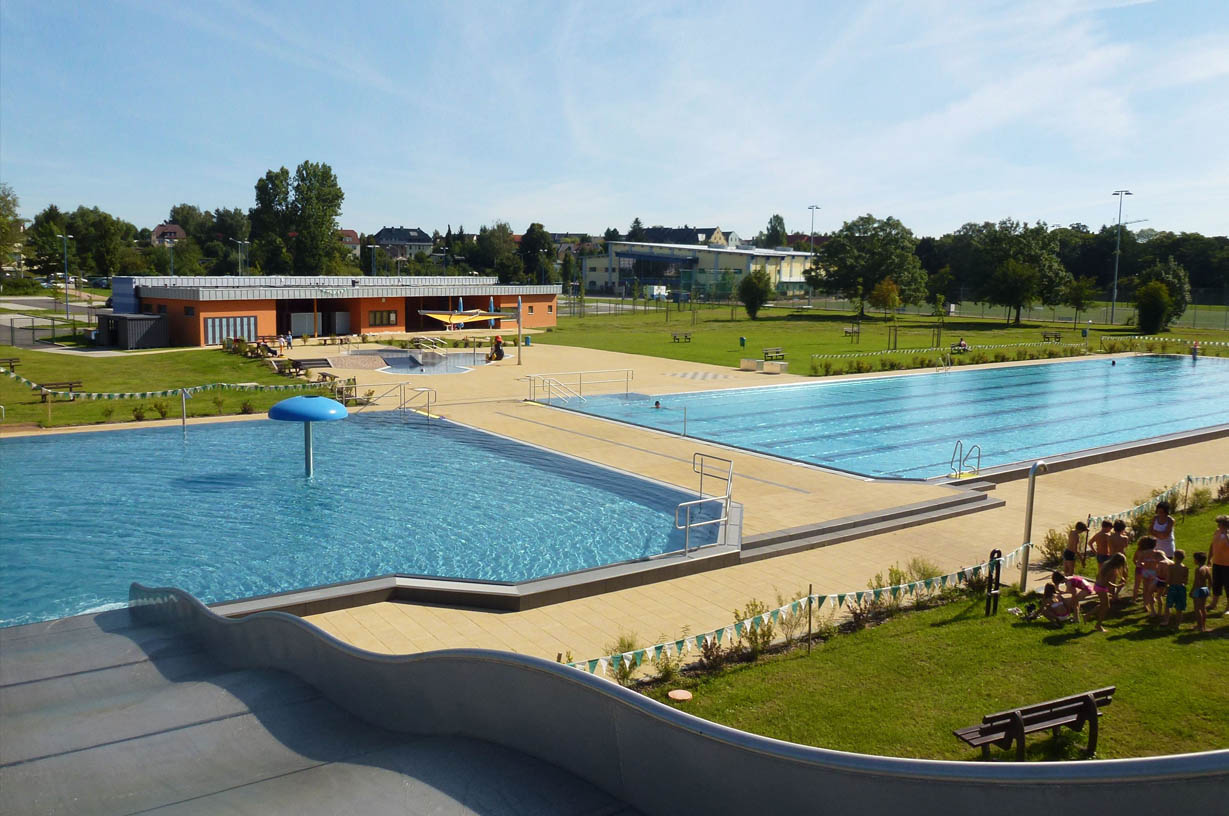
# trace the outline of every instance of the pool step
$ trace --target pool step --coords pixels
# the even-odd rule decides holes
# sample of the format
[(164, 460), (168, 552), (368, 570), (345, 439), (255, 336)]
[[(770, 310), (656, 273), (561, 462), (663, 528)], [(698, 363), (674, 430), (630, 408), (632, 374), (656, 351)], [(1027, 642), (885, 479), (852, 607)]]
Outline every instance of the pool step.
[(740, 563), (748, 563), (796, 551), (802, 551), (867, 537), (1004, 506), (1006, 502), (975, 489), (965, 490), (953, 496), (833, 520), (744, 538)]

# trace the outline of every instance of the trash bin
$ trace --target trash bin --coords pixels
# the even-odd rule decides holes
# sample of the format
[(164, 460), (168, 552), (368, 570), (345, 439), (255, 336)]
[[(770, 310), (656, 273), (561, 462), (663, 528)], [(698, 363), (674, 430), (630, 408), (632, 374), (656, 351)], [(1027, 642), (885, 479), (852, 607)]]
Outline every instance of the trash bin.
[(524, 345), (528, 347), (532, 345), (531, 338), (532, 340), (531, 336), (525, 336), (524, 339)]
[(746, 337), (744, 336), (740, 336), (739, 341), (740, 343), (740, 347), (745, 348), (746, 346)]
[(1083, 338), (1087, 338), (1088, 336), (1088, 328), (1083, 328), (1085, 329), (1081, 329), (1081, 334)]

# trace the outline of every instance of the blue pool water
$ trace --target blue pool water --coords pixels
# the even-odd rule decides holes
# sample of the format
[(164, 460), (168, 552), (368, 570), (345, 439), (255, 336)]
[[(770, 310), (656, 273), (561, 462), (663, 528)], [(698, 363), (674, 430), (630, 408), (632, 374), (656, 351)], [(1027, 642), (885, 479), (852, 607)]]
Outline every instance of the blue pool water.
[[(650, 556), (683, 548), (682, 534), (673, 529), (674, 506), (694, 495), (450, 423), (401, 422), (395, 415), (361, 415), (315, 427), (315, 478), (309, 481), (302, 476), (302, 430), (298, 423), (259, 421), (190, 426), (185, 439), (177, 427), (0, 440), (0, 626), (50, 619), (126, 601), (129, 582), (182, 587), (207, 601), (239, 598), (392, 573), (518, 581)], [(693, 542), (711, 543), (717, 530), (711, 526), (692, 531)]]
[(362, 355), (373, 355), (381, 357), (386, 364), (385, 372), (395, 374), (446, 374), (465, 373), (478, 366), (486, 365), (485, 350), (481, 349), (459, 350), (432, 352), (413, 349), (403, 350), (386, 350), (376, 351), (361, 351), (356, 353)]
[[(596, 396), (568, 408), (674, 432), (682, 432), (685, 407), (688, 436), (863, 474), (885, 477), (926, 478), (948, 474), (955, 440), (982, 446), (982, 468), (1130, 441), (1229, 422), (1229, 360), (1215, 358), (1191, 359), (1171, 356), (1140, 356), (1111, 362), (1104, 359), (908, 375), (851, 381), (677, 394)], [(652, 408), (654, 400), (661, 400), (662, 410)]]

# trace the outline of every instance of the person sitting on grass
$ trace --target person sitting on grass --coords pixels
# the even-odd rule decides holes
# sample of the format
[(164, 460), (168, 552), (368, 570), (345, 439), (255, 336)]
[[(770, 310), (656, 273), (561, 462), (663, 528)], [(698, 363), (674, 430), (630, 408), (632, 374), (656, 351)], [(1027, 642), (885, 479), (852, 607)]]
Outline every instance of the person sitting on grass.
[(1076, 613), (1078, 621), (1080, 611), (1080, 604), (1086, 599), (1091, 597), (1095, 594), (1093, 584), (1083, 577), (1076, 575), (1070, 575), (1064, 576), (1061, 572), (1054, 571), (1051, 578), (1052, 583), (1060, 593), (1065, 587), (1066, 597), (1072, 610)]
[(1125, 557), (1120, 553), (1112, 556), (1100, 566), (1094, 586), (1094, 590), (1098, 597), (1097, 618), (1096, 630), (1100, 632), (1106, 631), (1103, 625), (1104, 618), (1110, 607), (1110, 594), (1115, 586), (1120, 586), (1124, 583), (1127, 564)]
[(1173, 562), (1168, 565), (1167, 580), (1168, 587), (1165, 600), (1165, 607), (1170, 619), (1170, 625), (1173, 630), (1177, 631), (1180, 625), (1181, 617), (1186, 608), (1187, 603), (1187, 591), (1186, 584), (1189, 574), (1189, 568), (1183, 564), (1185, 554), (1183, 550), (1177, 549), (1174, 553)]
[(1193, 587), (1191, 591), (1191, 597), (1196, 620), (1195, 625), (1196, 631), (1201, 633), (1206, 631), (1207, 608), (1207, 599), (1210, 594), (1211, 571), (1207, 564), (1207, 557), (1205, 553), (1196, 551), (1193, 556), (1196, 563), (1196, 568)]
[(1062, 555), (1063, 575), (1073, 575), (1075, 570), (1075, 563), (1078, 552), (1082, 561), (1085, 554), (1081, 546), (1081, 535), (1088, 533), (1088, 526), (1083, 522), (1076, 522), (1075, 526), (1068, 534), (1068, 544)]
[[(1048, 583), (1043, 590), (1043, 596), (1040, 609), (1040, 614), (1052, 622), (1063, 624), (1072, 618), (1073, 610), (1068, 599), (1062, 597), (1056, 585)], [(1075, 616), (1078, 622), (1078, 611)]]
[(969, 346), (966, 342), (962, 336), (956, 346), (956, 350), (959, 352), (966, 352), (969, 350)]

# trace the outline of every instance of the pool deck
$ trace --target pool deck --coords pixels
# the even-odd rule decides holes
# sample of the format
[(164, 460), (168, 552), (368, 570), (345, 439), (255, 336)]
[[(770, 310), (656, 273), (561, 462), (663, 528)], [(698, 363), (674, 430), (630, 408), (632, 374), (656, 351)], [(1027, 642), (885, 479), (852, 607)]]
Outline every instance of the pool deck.
[[(817, 593), (863, 589), (874, 575), (920, 556), (947, 570), (984, 561), (992, 547), (1011, 551), (1023, 540), (1024, 479), (999, 484), (993, 495), (1006, 501), (1005, 506), (898, 531), (518, 612), (503, 612), (387, 601), (305, 617), (344, 642), (376, 652), (408, 653), (467, 646), (501, 649), (551, 658), (561, 655), (582, 659), (604, 655), (621, 633), (633, 633), (642, 646), (731, 623), (733, 610), (754, 598), (773, 604), (800, 596), (811, 583)], [(400, 381), (436, 389), (439, 400), (433, 414), (581, 458), (692, 489), (698, 484), (690, 466), (695, 451), (731, 458), (735, 463), (734, 498), (744, 506), (744, 535), (748, 536), (951, 495), (951, 488), (933, 484), (872, 481), (525, 402), (529, 392), (525, 375), (604, 369), (633, 369), (633, 392), (661, 393), (816, 381), (812, 378), (747, 372), (703, 364), (550, 345), (526, 348), (523, 366), (513, 357), (467, 374), (401, 377), (363, 369), (337, 371), (340, 375), (357, 377), (361, 388), (381, 391)], [(1119, 511), (1184, 476), (1222, 473), (1229, 458), (1229, 439), (1221, 438), (1064, 470), (1038, 478), (1033, 539), (1085, 516)], [(320, 348), (294, 349), (296, 356), (319, 356)], [(595, 392), (622, 391), (622, 384), (596, 387)], [(1206, 547), (1207, 542), (1185, 542), (1178, 528), (1179, 545)]]

